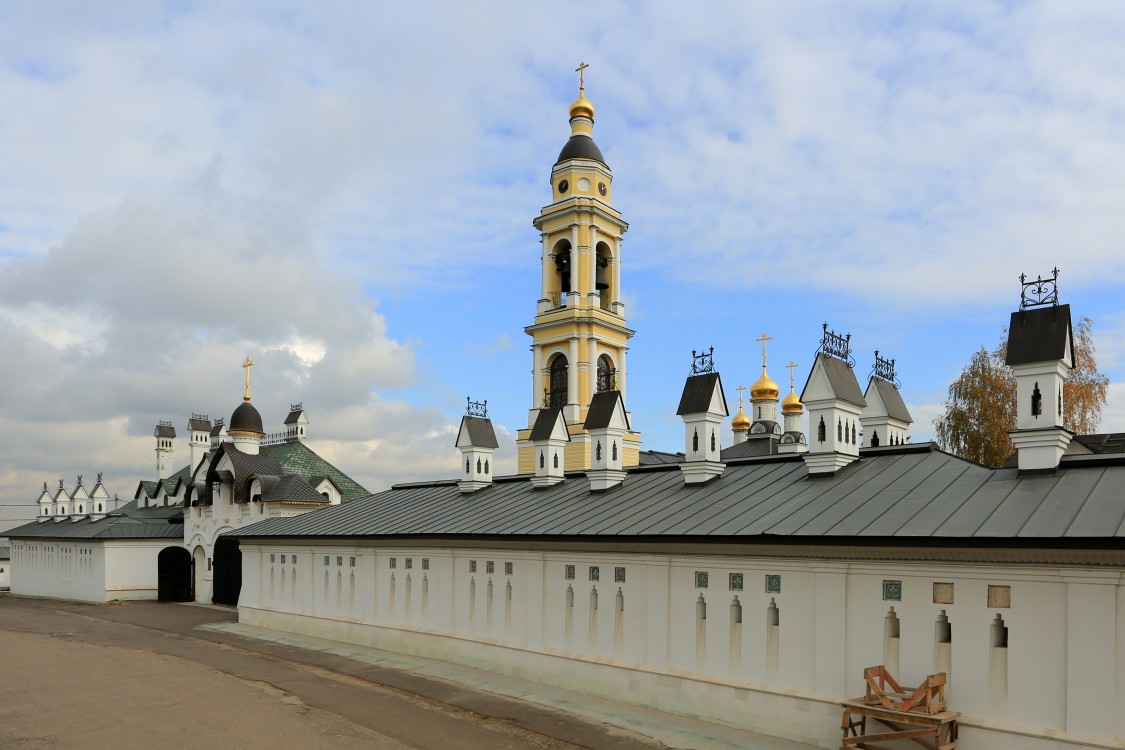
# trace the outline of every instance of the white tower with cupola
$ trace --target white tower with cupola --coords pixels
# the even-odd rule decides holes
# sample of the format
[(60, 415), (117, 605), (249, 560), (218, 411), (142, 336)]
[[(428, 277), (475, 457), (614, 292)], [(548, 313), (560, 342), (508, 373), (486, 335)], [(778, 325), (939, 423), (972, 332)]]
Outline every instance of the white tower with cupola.
[(174, 447), (176, 432), (171, 421), (159, 421), (154, 431), (157, 479), (164, 479), (168, 477), (175, 471), (173, 467), (174, 459)]
[(1075, 365), (1070, 307), (1058, 303), (1057, 281), (1058, 271), (1056, 267), (1051, 278), (1039, 278), (1029, 282), (1024, 275), (1020, 277), (1023, 287), (1020, 310), (1011, 314), (1006, 352), (1006, 363), (1012, 368), (1016, 381), (1016, 428), (1008, 432), (1017, 453), (1017, 463), (1020, 471), (1051, 472), (1055, 470), (1075, 434), (1064, 426), (1065, 404), (1065, 385), (1069, 372)]
[[(520, 473), (535, 474), (538, 454), (530, 435), (542, 410), (560, 410), (571, 440), (565, 445), (565, 470), (582, 471), (591, 468), (594, 447), (584, 424), (595, 393), (618, 390), (623, 400), (627, 398), (626, 346), (634, 332), (627, 327), (621, 290), (622, 238), (629, 227), (612, 204), (612, 173), (592, 136), (595, 109), (584, 94), (584, 63), (577, 68), (580, 75), (579, 97), (569, 106), (571, 133), (550, 173), (551, 201), (532, 223), (540, 233), (541, 287), (533, 323), (524, 330), (532, 337), (532, 396), (527, 429), (518, 432), (518, 466)], [(625, 467), (639, 463), (640, 435), (631, 429), (622, 439), (622, 460)]]

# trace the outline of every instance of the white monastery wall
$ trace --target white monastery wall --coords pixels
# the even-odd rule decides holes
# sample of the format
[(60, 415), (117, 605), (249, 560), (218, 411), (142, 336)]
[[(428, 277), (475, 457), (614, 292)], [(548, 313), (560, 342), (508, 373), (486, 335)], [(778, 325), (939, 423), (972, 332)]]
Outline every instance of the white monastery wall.
[[(894, 562), (826, 562), (800, 559), (551, 552), (506, 550), (278, 544), (243, 538), (243, 578), (239, 618), (246, 623), (443, 659), (830, 747), (840, 743), (838, 700), (863, 694), (862, 669), (887, 662), (903, 684), (918, 684), (927, 674), (949, 669), (949, 704), (962, 713), (962, 748), (1125, 747), (1125, 580), (1121, 569)], [(1007, 647), (991, 645), (997, 613), (1008, 630)], [(952, 603), (935, 604), (935, 583), (952, 584)], [(943, 644), (936, 623), (943, 609), (951, 625), (951, 640)], [(899, 638), (886, 623), (890, 607), (894, 607)]]
[(34, 541), (12, 540), (11, 590), (14, 594), (95, 602), (104, 602), (116, 599), (157, 599), (157, 555), (161, 549), (175, 544), (175, 540), (116, 540), (111, 542), (86, 540), (64, 541), (38, 540)]

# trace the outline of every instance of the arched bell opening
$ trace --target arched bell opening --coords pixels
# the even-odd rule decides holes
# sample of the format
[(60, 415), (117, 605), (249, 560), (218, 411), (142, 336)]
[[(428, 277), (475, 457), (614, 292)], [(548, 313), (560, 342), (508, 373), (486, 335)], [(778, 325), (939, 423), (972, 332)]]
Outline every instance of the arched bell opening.
[(573, 289), (572, 280), (572, 251), (570, 240), (563, 239), (556, 243), (552, 251), (554, 266), (554, 271), (551, 291), (556, 293), (556, 304), (561, 305), (563, 301), (563, 296), (570, 293)]
[(604, 354), (598, 357), (597, 366), (597, 391), (599, 392), (618, 390), (616, 369), (609, 357)]
[(613, 295), (613, 279), (612, 252), (608, 244), (604, 242), (598, 242), (596, 246), (595, 271), (595, 289), (599, 292), (600, 306), (604, 309), (609, 310), (614, 302)]
[(561, 408), (568, 403), (569, 382), (568, 361), (564, 354), (557, 354), (550, 361), (548, 372), (548, 383), (545, 389), (544, 408)]

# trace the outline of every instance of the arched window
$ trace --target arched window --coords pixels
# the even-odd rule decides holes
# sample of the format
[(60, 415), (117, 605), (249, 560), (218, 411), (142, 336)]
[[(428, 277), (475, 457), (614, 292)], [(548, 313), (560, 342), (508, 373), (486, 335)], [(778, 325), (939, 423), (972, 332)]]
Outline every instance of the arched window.
[(598, 358), (597, 367), (597, 392), (609, 391), (618, 389), (616, 382), (616, 371), (608, 357), (604, 354)]
[(563, 407), (568, 401), (568, 361), (564, 355), (559, 354), (551, 361), (549, 386), (545, 405), (548, 408)]
[(559, 291), (564, 294), (569, 294), (572, 290), (571, 271), (572, 268), (571, 249), (570, 241), (563, 240), (555, 245), (553, 253), (556, 273), (558, 279)]
[(612, 297), (613, 290), (612, 279), (612, 254), (608, 245), (603, 242), (598, 242), (596, 248), (595, 289), (600, 293), (600, 307), (608, 310), (614, 301)]

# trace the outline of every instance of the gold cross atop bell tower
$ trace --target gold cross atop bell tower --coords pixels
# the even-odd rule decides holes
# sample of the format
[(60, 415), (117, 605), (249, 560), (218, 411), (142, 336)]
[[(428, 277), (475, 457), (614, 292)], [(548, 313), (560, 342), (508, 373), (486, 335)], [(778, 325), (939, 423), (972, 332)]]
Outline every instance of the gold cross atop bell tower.
[[(626, 399), (626, 345), (634, 332), (627, 327), (621, 291), (622, 238), (629, 227), (612, 204), (612, 173), (593, 138), (594, 106), (585, 96), (584, 73), (589, 66), (583, 61), (575, 70), (579, 75), (579, 93), (569, 110), (571, 132), (550, 174), (550, 201), (532, 223), (540, 233), (541, 286), (534, 321), (524, 331), (532, 337), (532, 389), (528, 428), (518, 432), (518, 466), (520, 474), (535, 472), (535, 450), (530, 440), (531, 428), (542, 409), (561, 410), (572, 438), (565, 449), (565, 470), (582, 471), (592, 466), (590, 442), (584, 426), (591, 401), (598, 392), (617, 391)], [(639, 463), (640, 435), (629, 431), (622, 442), (624, 466)]]

